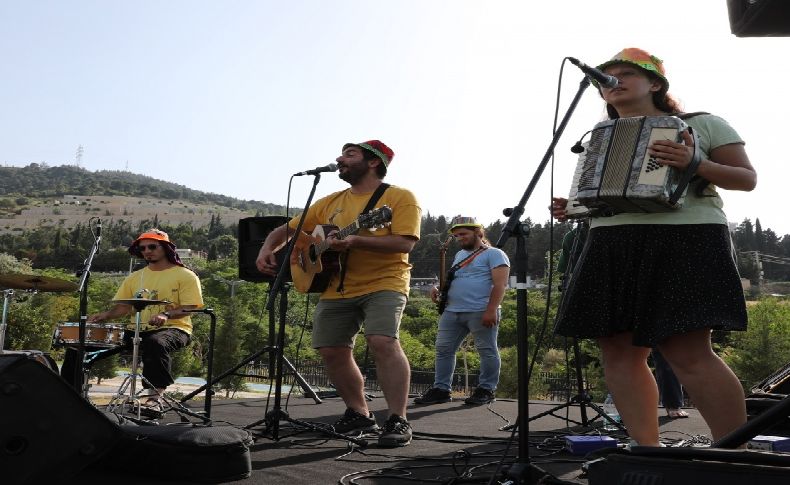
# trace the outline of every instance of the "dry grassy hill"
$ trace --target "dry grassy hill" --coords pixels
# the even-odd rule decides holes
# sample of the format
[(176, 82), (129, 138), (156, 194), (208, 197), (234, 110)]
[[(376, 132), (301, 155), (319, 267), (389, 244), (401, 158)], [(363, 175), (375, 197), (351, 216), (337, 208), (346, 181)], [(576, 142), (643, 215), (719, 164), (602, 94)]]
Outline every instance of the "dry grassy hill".
[(70, 228), (81, 222), (86, 223), (90, 217), (98, 217), (108, 220), (124, 220), (135, 224), (141, 221), (157, 218), (160, 223), (171, 225), (187, 223), (197, 227), (207, 226), (213, 216), (219, 215), (224, 224), (236, 223), (240, 218), (255, 216), (253, 212), (210, 204), (203, 204), (182, 200), (169, 200), (153, 198), (124, 196), (99, 196), (67, 195), (60, 198), (39, 200), (15, 214), (6, 214), (0, 218), (0, 233), (19, 231), (45, 226), (61, 226)]

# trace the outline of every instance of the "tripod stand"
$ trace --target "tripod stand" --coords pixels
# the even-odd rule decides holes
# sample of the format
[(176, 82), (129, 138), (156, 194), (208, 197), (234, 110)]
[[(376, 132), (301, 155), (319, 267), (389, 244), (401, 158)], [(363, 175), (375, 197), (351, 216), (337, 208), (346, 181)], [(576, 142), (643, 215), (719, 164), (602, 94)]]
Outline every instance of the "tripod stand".
[[(599, 406), (593, 402), (584, 385), (581, 367), (581, 354), (577, 338), (573, 337), (572, 343), (577, 394), (572, 397), (564, 403), (529, 418), (529, 422), (547, 415), (551, 415), (578, 425), (589, 427), (591, 422), (600, 417), (607, 421), (621, 431), (626, 431), (622, 424), (613, 419)], [(572, 232), (573, 236), (572, 245), (568, 249), (563, 240), (563, 255), (558, 266), (565, 266), (557, 268), (565, 274), (559, 287), (561, 297), (558, 306), (557, 319), (561, 316), (565, 307), (565, 296), (568, 285), (573, 276), (573, 270), (578, 260), (583, 257), (581, 250), (587, 235), (588, 225), (585, 220), (579, 220)], [(557, 411), (579, 405), (581, 422), (565, 417), (553, 414)], [(598, 414), (590, 420), (587, 416), (587, 410), (588, 406)]]
[[(132, 363), (129, 375), (124, 378), (115, 396), (113, 396), (107, 406), (107, 412), (114, 412), (119, 409), (123, 412), (125, 405), (130, 404), (133, 411), (137, 416), (138, 420), (142, 419), (142, 403), (136, 389), (138, 378), (142, 384), (150, 389), (156, 389), (139, 371), (139, 353), (141, 318), (141, 314), (144, 308), (150, 305), (160, 305), (170, 303), (163, 300), (158, 300), (138, 298), (130, 299), (114, 300), (113, 303), (133, 306), (136, 312), (134, 336), (132, 342)], [(189, 410), (177, 401), (162, 393), (159, 397), (163, 403), (167, 405), (167, 409), (172, 409), (180, 413), (200, 419), (206, 422), (211, 420)]]
[[(274, 312), (269, 312), (269, 335), (270, 341), (269, 345), (264, 347), (260, 350), (246, 357), (241, 361), (215, 378), (209, 377), (206, 384), (200, 387), (182, 398), (180, 402), (185, 402), (207, 389), (208, 395), (213, 394), (213, 386), (227, 377), (231, 375), (246, 377), (258, 377), (247, 374), (238, 374), (238, 370), (251, 362), (255, 361), (264, 354), (269, 353), (270, 357), (269, 375), (273, 375), (275, 362), (274, 357), (277, 348), (274, 341), (275, 335), (275, 329)], [(317, 405), (323, 402), (310, 385), (296, 369), (294, 365), (283, 355), (283, 365), (288, 368), (294, 379), (302, 389), (306, 397), (309, 397), (314, 400)], [(287, 296), (284, 302), (287, 310)], [(287, 295), (287, 286), (284, 291)]]
[[(264, 427), (260, 434), (270, 435), (275, 441), (279, 440), (280, 422), (284, 421), (308, 430), (324, 433), (334, 438), (346, 440), (361, 446), (366, 446), (367, 441), (340, 434), (321, 426), (292, 418), (281, 408), (283, 371), (283, 367), (287, 364), (304, 388), (305, 386), (311, 391), (313, 399), (318, 403), (322, 402), (283, 355), (286, 315), (288, 303), (287, 296), (290, 285), (282, 284), (279, 288), (279, 325), (276, 344), (271, 347), (267, 347), (256, 354), (259, 355), (264, 352), (274, 352), (275, 376), (275, 387), (274, 402), (272, 410), (267, 412), (264, 418), (245, 426), (245, 429), (251, 429), (263, 424)], [(273, 318), (273, 308), (270, 307), (270, 318)], [(270, 304), (274, 305), (270, 295)]]

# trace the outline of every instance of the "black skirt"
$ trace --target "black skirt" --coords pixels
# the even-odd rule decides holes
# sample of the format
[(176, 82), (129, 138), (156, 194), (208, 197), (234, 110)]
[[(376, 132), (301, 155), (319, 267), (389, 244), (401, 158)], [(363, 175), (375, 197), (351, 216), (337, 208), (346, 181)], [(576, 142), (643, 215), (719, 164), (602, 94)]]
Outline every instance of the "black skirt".
[(573, 270), (559, 309), (555, 330), (560, 335), (587, 338), (607, 337), (625, 331), (633, 331), (633, 345), (653, 347), (671, 336), (701, 329), (745, 330), (747, 321), (745, 302), (728, 229), (722, 224), (701, 224), (697, 225), (626, 225), (594, 228), (590, 230), (580, 257)]

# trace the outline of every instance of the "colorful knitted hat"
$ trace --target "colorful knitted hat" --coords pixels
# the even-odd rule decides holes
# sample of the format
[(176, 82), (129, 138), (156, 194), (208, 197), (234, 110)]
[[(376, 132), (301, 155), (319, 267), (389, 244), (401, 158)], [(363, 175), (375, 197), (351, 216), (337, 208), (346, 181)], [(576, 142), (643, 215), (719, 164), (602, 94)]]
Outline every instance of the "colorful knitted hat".
[(483, 228), (482, 224), (478, 223), (474, 217), (464, 216), (459, 216), (454, 217), (451, 222), (451, 226), (449, 230), (451, 232), (457, 228)]
[[(641, 49), (631, 47), (622, 50), (609, 60), (596, 67), (601, 71), (612, 65), (622, 63), (631, 64), (643, 69), (651, 72), (660, 78), (668, 89), (669, 83), (666, 77), (665, 69), (662, 60)], [(599, 84), (593, 81), (596, 86)]]
[(394, 157), (394, 152), (385, 144), (379, 140), (370, 140), (360, 143), (348, 143), (343, 146), (343, 150), (351, 146), (356, 146), (367, 150), (373, 153), (381, 159), (386, 167), (388, 167)]

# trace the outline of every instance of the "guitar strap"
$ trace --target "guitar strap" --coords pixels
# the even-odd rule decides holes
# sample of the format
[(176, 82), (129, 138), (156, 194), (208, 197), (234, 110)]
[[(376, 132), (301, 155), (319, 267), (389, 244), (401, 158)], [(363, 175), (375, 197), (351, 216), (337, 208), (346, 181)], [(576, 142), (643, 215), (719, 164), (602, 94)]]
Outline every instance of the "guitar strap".
[[(361, 215), (365, 214), (372, 210), (383, 194), (390, 185), (382, 182), (375, 190), (372, 194), (365, 207), (360, 214)], [(344, 290), (344, 281), (347, 269), (348, 251), (347, 251), (340, 256), (340, 266), (339, 283), (336, 291), (342, 294)]]
[(481, 246), (466, 257), (451, 267), (448, 271), (445, 280), (444, 288), (442, 288), (442, 292), (445, 296), (439, 309), (439, 313), (442, 314), (446, 305), (446, 296), (449, 292), (450, 284), (451, 286), (455, 274), (458, 270), (468, 265), (489, 246)]

